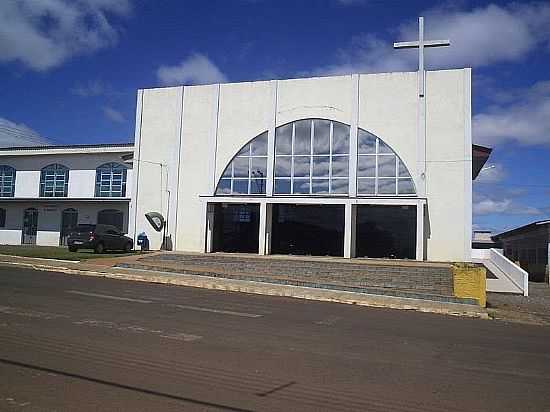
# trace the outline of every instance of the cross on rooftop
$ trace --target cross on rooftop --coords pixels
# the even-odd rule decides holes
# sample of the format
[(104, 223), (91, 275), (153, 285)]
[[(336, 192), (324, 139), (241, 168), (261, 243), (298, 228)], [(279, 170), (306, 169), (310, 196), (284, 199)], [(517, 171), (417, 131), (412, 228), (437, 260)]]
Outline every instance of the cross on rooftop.
[(424, 48), (433, 47), (439, 47), (450, 46), (450, 40), (424, 40), (424, 18), (419, 16), (419, 41), (400, 42), (394, 43), (394, 49), (415, 48), (419, 48), (419, 96), (424, 98), (425, 82), (424, 57)]

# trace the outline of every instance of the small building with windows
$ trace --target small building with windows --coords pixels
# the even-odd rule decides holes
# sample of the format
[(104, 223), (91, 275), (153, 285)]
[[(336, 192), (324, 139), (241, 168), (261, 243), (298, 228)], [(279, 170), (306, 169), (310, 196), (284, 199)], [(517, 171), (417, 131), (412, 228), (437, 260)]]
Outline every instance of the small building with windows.
[(56, 246), (65, 244), (71, 228), (78, 224), (103, 224), (114, 225), (124, 232), (128, 232), (128, 219), (132, 186), (132, 165), (124, 161), (125, 157), (133, 153), (133, 144), (100, 144), (90, 145), (15, 147), (0, 148), (0, 244), (32, 244)]
[[(130, 212), (129, 232), (135, 235), (146, 231), (153, 249), (170, 244), (174, 250), (196, 252), (239, 252), (269, 254), (388, 258), (447, 261), (470, 261), (472, 240), (472, 181), (489, 155), (490, 149), (471, 145), (471, 69), (427, 71), (425, 93), (419, 96), (419, 76), (417, 72), (369, 74), (160, 88), (139, 90), (137, 100), (132, 206)], [(161, 212), (167, 221), (165, 233), (154, 232), (144, 216), (148, 212)]]

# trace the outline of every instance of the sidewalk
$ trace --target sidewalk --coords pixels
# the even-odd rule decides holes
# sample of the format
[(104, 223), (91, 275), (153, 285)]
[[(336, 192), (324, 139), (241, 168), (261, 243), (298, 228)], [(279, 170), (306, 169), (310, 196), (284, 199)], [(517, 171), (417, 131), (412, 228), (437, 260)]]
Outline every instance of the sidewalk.
[[(78, 262), (59, 261), (44, 259), (10, 257), (0, 255), (0, 265), (11, 265), (27, 267), (37, 270), (60, 272), (71, 275), (80, 275), (106, 277), (115, 279), (177, 285), (182, 286), (277, 296), (281, 296), (375, 307), (412, 310), (451, 315), (483, 318), (488, 319), (487, 311), (477, 305), (444, 301), (437, 301), (411, 297), (393, 296), (344, 290), (273, 283), (265, 280), (261, 281), (208, 276), (203, 274), (184, 274), (155, 270), (115, 267), (122, 265), (130, 266), (137, 263), (143, 256), (139, 255), (115, 258), (99, 258), (92, 261)], [(146, 254), (148, 258), (164, 253), (159, 253)]]

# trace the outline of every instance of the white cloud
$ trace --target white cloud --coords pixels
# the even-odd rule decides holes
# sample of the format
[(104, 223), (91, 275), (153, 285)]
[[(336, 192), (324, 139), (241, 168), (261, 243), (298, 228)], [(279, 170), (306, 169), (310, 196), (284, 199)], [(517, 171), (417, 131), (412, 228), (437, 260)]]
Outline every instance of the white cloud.
[(37, 71), (47, 70), (60, 65), (72, 56), (93, 51), (113, 45), (118, 39), (118, 30), (110, 21), (112, 17), (128, 16), (131, 9), (129, 0), (82, 0), (78, 1), (68, 0), (0, 0), (0, 62), (19, 62)]
[[(550, 3), (535, 3), (521, 4), (513, 3), (506, 6), (490, 5), (465, 11), (454, 8), (438, 8), (429, 10), (424, 13), (427, 39), (451, 39), (451, 47), (426, 50), (426, 63), (428, 67), (443, 68), (471, 66), (480, 67), (496, 63), (518, 61), (538, 47), (548, 49), (550, 45)], [(350, 46), (340, 51), (339, 63), (314, 70), (315, 74), (343, 74), (353, 72), (372, 72), (414, 70), (417, 66), (417, 50), (393, 50), (393, 41), (409, 41), (416, 40), (418, 36), (417, 21), (400, 26), (390, 38), (383, 38), (370, 34), (364, 34), (355, 38)]]
[(497, 93), (493, 96), (498, 102), (489, 107), (484, 111), (473, 116), (472, 123), (474, 140), (482, 144), (494, 145), (504, 141), (514, 141), (524, 144), (550, 144), (550, 81), (541, 81), (536, 83), (530, 88)]
[(103, 112), (106, 118), (116, 123), (122, 123), (126, 122), (126, 119), (122, 113), (108, 106), (104, 106), (103, 108)]
[(227, 81), (227, 77), (221, 71), (217, 66), (204, 55), (199, 53), (195, 53), (183, 60), (179, 65), (173, 66), (161, 66), (157, 71), (157, 76), (160, 82), (164, 85), (191, 84), (199, 84), (222, 83)]
[(506, 175), (506, 173), (503, 165), (499, 163), (489, 164), (482, 168), (478, 176), (475, 181), (477, 183), (497, 183), (502, 181)]
[(45, 138), (41, 136), (34, 130), (23, 124), (18, 124), (9, 120), (4, 118), (0, 118), (0, 147), (9, 147), (30, 146), (47, 145), (51, 143)]
[(523, 191), (505, 190), (498, 190), (491, 194), (480, 193), (474, 190), (473, 212), (476, 216), (492, 214), (513, 215), (523, 215), (530, 216), (543, 214), (543, 211), (538, 208), (522, 204), (520, 197), (525, 194)]
[(91, 80), (84, 84), (79, 84), (70, 90), (72, 93), (81, 97), (93, 97), (102, 95), (106, 93), (106, 87), (102, 81), (98, 80)]

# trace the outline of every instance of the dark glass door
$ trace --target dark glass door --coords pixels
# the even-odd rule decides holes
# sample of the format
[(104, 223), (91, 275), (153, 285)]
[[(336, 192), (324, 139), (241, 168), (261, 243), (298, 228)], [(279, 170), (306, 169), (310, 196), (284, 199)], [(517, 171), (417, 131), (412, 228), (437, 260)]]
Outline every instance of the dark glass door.
[(344, 243), (345, 205), (301, 205), (279, 204), (273, 206), (272, 238), (271, 249), (273, 254), (287, 254), (321, 256), (343, 256)]
[(259, 247), (259, 222), (260, 206), (257, 204), (228, 204), (216, 204), (214, 215), (213, 250), (215, 252), (258, 253)]
[(71, 208), (63, 210), (62, 214), (60, 236), (60, 245), (67, 245), (67, 240), (71, 230), (77, 225), (78, 217), (78, 210)]
[(416, 206), (361, 205), (357, 206), (356, 247), (356, 257), (416, 259)]
[(24, 211), (23, 223), (22, 242), (24, 244), (36, 244), (37, 229), (38, 223), (38, 210), (34, 208), (29, 208)]

